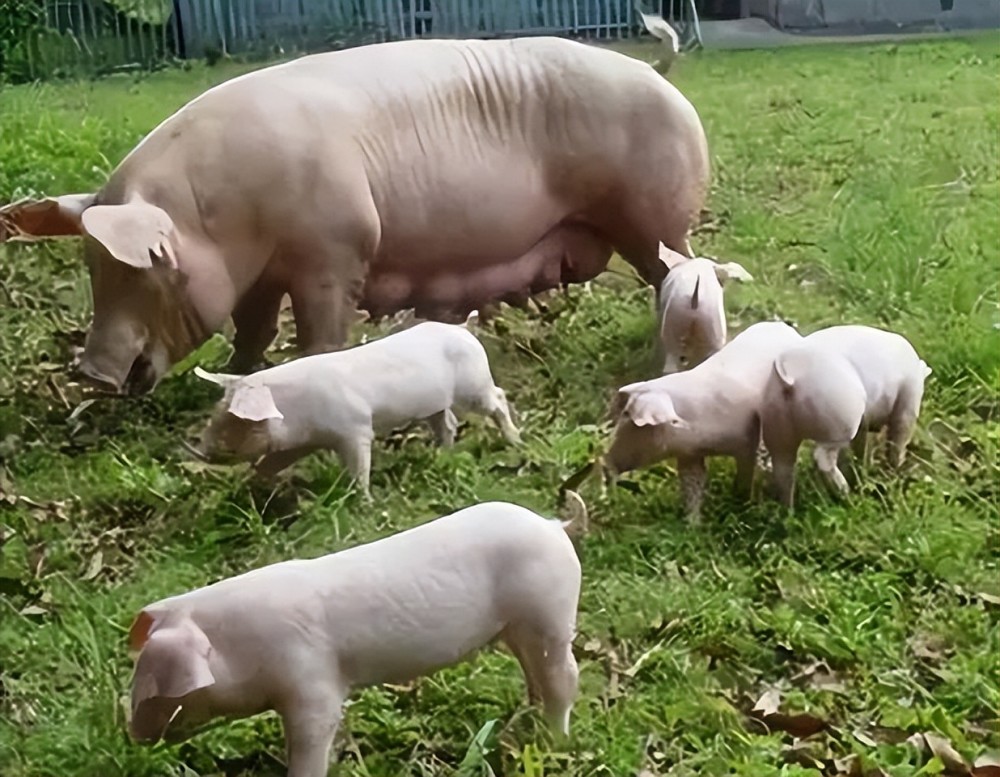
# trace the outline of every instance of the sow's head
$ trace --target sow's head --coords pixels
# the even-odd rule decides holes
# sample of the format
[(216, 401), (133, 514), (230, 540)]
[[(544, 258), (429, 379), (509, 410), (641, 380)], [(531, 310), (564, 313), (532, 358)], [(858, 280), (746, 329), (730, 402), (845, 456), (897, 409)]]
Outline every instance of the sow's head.
[(151, 391), (172, 365), (196, 348), (209, 334), (191, 303), (185, 288), (186, 279), (178, 264), (177, 239), (172, 219), (165, 211), (138, 198), (116, 205), (97, 204), (96, 194), (75, 195), (21, 201), (0, 208), (0, 242), (66, 236), (83, 236), (85, 243), (85, 259), (90, 274), (93, 303), (93, 319), (77, 369), (85, 380), (104, 390), (121, 394), (143, 394)]

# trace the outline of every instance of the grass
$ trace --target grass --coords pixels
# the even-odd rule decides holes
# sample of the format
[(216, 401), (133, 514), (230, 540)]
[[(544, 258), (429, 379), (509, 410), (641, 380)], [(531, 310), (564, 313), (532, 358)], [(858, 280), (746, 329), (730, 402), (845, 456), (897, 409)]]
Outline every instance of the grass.
[[(515, 660), (497, 649), (403, 689), (371, 689), (354, 697), (338, 745), (338, 775), (629, 775), (797, 777), (843, 773), (905, 777), (943, 773), (944, 763), (902, 740), (913, 733), (938, 732), (969, 761), (1000, 747), (997, 398), (1000, 365), (997, 41), (977, 40), (691, 55), (671, 75), (703, 116), (715, 163), (710, 218), (695, 240), (697, 251), (743, 262), (757, 280), (729, 291), (732, 328), (779, 316), (807, 331), (847, 320), (889, 327), (908, 336), (933, 369), (909, 464), (900, 478), (871, 467), (847, 505), (831, 500), (803, 464), (799, 511), (787, 517), (771, 502), (737, 505), (727, 495), (730, 462), (714, 461), (704, 526), (692, 529), (681, 519), (676, 475), (665, 465), (637, 474), (603, 498), (587, 486), (593, 530), (579, 545), (585, 574), (577, 644), (583, 678), (570, 746), (556, 747), (525, 702)], [(576, 287), (538, 316), (508, 310), (481, 332), (498, 376), (520, 414), (527, 445), (516, 452), (478, 421), (463, 428), (456, 449), (440, 453), (423, 431), (395, 434), (375, 451), (373, 508), (364, 508), (329, 457), (313, 456), (274, 494), (249, 480), (244, 470), (207, 468), (182, 457), (177, 441), (203, 422), (217, 394), (187, 370), (193, 361), (219, 367), (229, 351), (218, 335), (149, 398), (77, 406), (64, 366), (87, 325), (89, 297), (78, 245), (64, 242), (0, 248), (0, 458), (0, 776), (283, 775), (281, 727), (271, 714), (217, 728), (180, 746), (138, 747), (123, 733), (130, 671), (123, 635), (141, 605), (271, 561), (335, 551), (482, 500), (508, 499), (552, 515), (559, 483), (598, 450), (606, 436), (600, 420), (615, 386), (653, 375), (651, 293), (617, 274), (604, 274), (590, 296)], [(239, 68), (229, 65), (130, 79), (0, 90), (0, 198), (93, 189), (144, 133), (183, 102)], [(830, 728), (802, 742), (746, 719), (753, 702), (770, 687), (782, 691), (782, 711), (819, 718)]]

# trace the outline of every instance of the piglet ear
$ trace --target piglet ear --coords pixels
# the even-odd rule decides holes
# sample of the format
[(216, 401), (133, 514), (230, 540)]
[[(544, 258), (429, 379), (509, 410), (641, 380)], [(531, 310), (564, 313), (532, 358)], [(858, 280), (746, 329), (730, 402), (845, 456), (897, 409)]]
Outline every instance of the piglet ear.
[(138, 654), (145, 645), (149, 638), (152, 629), (155, 623), (155, 619), (146, 610), (142, 610), (135, 619), (130, 629), (128, 637), (129, 649), (130, 653)]
[(738, 263), (734, 262), (729, 262), (724, 264), (715, 264), (715, 272), (720, 284), (724, 284), (729, 280), (735, 280), (743, 282), (752, 281), (753, 277), (749, 272)]
[(196, 376), (202, 379), (220, 386), (227, 388), (240, 380), (242, 376), (224, 374), (220, 373), (211, 373), (204, 370), (198, 366), (195, 366), (193, 371)]
[(658, 257), (663, 264), (670, 270), (674, 269), (678, 265), (690, 260), (690, 258), (671, 249), (660, 243), (658, 246)]
[(228, 412), (240, 418), (251, 421), (263, 421), (269, 419), (280, 419), (284, 417), (275, 404), (270, 388), (265, 385), (243, 382), (236, 387), (228, 408)]
[(625, 411), (636, 426), (656, 426), (668, 424), (676, 428), (687, 428), (688, 424), (676, 413), (669, 394), (662, 391), (648, 391), (630, 396)]
[(133, 682), (132, 705), (135, 711), (143, 701), (152, 698), (180, 699), (194, 691), (214, 684), (215, 680), (208, 661), (212, 648), (207, 636), (191, 620), (185, 620), (176, 625), (158, 629), (151, 635), (144, 646), (136, 664)]

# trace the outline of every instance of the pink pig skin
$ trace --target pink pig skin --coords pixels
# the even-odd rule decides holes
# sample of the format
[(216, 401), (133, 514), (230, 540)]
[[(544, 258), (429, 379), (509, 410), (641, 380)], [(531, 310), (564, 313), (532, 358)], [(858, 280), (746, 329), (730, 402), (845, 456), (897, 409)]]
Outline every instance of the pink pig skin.
[(778, 356), (768, 381), (761, 418), (764, 443), (772, 457), (774, 485), (777, 498), (790, 509), (794, 503), (795, 464), (800, 444), (807, 439), (817, 442), (813, 456), (818, 467), (833, 488), (842, 495), (849, 492), (849, 486), (837, 463), (841, 451), (853, 442), (856, 451), (864, 452), (867, 433), (888, 427), (887, 441), (890, 465), (900, 467), (918, 418), (926, 377), (932, 372), (904, 336), (869, 326), (847, 325), (829, 327), (810, 334), (801, 343)]
[(130, 646), (139, 652), (133, 681), (130, 732), (139, 742), (182, 741), (214, 717), (247, 717), (273, 708), (284, 723), (289, 777), (325, 777), (331, 744), (341, 716), (341, 707), (353, 689), (385, 683), (403, 683), (460, 661), (499, 637), (518, 659), (527, 681), (529, 698), (543, 702), (546, 717), (557, 732), (568, 735), (570, 711), (577, 692), (578, 670), (572, 651), (581, 581), (580, 563), (562, 524), (507, 502), (478, 504), (379, 540), (310, 560), (284, 561), (150, 604), (140, 612), (130, 631)]

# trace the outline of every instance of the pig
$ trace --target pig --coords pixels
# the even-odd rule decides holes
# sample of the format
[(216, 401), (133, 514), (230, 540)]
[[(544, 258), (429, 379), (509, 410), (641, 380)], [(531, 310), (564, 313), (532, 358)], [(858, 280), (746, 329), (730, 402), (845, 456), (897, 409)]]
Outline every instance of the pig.
[(573, 650), (582, 569), (565, 525), (508, 502), (480, 503), (375, 541), (312, 559), (279, 562), (147, 605), (136, 617), (129, 632), (129, 647), (136, 658), (132, 683), (130, 734), (139, 743), (184, 742), (215, 717), (240, 718), (275, 709), (283, 721), (289, 777), (325, 777), (343, 704), (353, 690), (385, 683), (403, 683), (461, 661), (499, 637), (517, 658), (526, 679), (529, 701), (542, 701), (545, 717), (557, 734), (568, 735), (571, 709), (577, 695), (578, 671)]
[(887, 427), (888, 459), (895, 469), (902, 463), (920, 411), (925, 381), (932, 371), (904, 336), (870, 326), (844, 325), (818, 330), (776, 357), (767, 384), (761, 416), (763, 442), (772, 459), (774, 492), (782, 505), (793, 507), (796, 457), (803, 440), (816, 441), (813, 455), (816, 465), (837, 494), (845, 495), (851, 490), (837, 463), (842, 450), (853, 442), (856, 452), (863, 452), (867, 433)]
[(358, 308), (375, 320), (411, 306), (423, 318), (454, 323), (490, 302), (513, 300), (597, 277), (616, 250), (655, 288), (667, 273), (656, 254), (659, 242), (685, 255), (708, 189), (709, 157), (703, 125), (693, 105), (647, 63), (601, 47), (552, 36), (497, 40), (409, 39), (311, 55), (245, 74), (213, 87), (162, 121), (121, 161), (98, 192), (19, 201), (0, 208), (0, 240), (82, 236), (94, 311), (76, 371), (84, 381), (105, 392), (133, 395), (151, 392), (169, 369), (232, 319), (236, 329), (229, 372), (244, 373), (258, 369), (277, 331), (277, 313), (286, 294), (291, 298), (298, 347), (305, 356), (341, 349)]
[(612, 405), (612, 415), (617, 419), (609, 447), (599, 464), (606, 476), (614, 477), (625, 472), (649, 466), (667, 458), (676, 459), (685, 511), (691, 523), (699, 523), (706, 478), (705, 457), (710, 456), (732, 456), (736, 462), (735, 492), (745, 496), (752, 491), (760, 439), (759, 411), (766, 382), (776, 355), (803, 339), (794, 328), (781, 322), (761, 322), (748, 327), (716, 353), (694, 368), (646, 381), (629, 384), (619, 389)]
[(203, 433), (200, 454), (209, 459), (233, 458), (256, 462), (256, 472), (269, 478), (315, 450), (332, 449), (362, 490), (365, 500), (370, 499), (371, 448), (374, 437), (416, 420), (427, 420), (442, 447), (454, 444), (458, 421), (455, 413), (477, 412), (491, 417), (509, 443), (520, 444), (520, 434), (511, 417), (505, 392), (494, 383), (485, 349), (468, 328), (476, 319), (475, 311), (463, 325), (424, 322), (385, 337), (338, 352), (303, 357), (247, 376), (213, 374), (196, 367), (196, 375), (226, 388), (224, 396)]
[(751, 281), (752, 277), (740, 264), (733, 262), (721, 264), (707, 258), (698, 257), (691, 259), (660, 244), (660, 258), (669, 271), (659, 289), (659, 337), (664, 356), (663, 374), (669, 374), (695, 367), (724, 346), (727, 338), (727, 323), (725, 314), (723, 286), (728, 280)]

